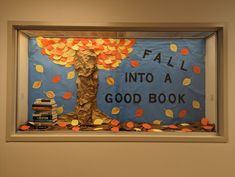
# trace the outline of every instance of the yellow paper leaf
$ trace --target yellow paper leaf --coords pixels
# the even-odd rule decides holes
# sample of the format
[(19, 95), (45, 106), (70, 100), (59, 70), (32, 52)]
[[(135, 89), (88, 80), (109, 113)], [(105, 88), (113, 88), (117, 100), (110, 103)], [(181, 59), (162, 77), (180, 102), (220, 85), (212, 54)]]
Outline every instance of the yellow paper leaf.
[(75, 119), (71, 121), (71, 125), (73, 126), (77, 126), (79, 123), (79, 121)]
[(68, 67), (72, 67), (72, 65), (68, 64), (66, 64), (65, 67), (70, 68)]
[(131, 53), (133, 50), (133, 48), (128, 48), (128, 53)]
[(154, 119), (153, 124), (158, 125), (160, 125), (162, 121), (163, 120), (155, 120)]
[(199, 109), (200, 107), (200, 102), (196, 100), (193, 100), (192, 103), (192, 107), (195, 109)]
[(55, 97), (55, 93), (54, 92), (50, 90), (50, 91), (45, 92), (46, 96), (51, 99)]
[(40, 36), (41, 37), (37, 37), (36, 39), (37, 45), (41, 48), (43, 48), (43, 43), (42, 45), (41, 40), (44, 38)]
[(61, 106), (57, 108), (56, 111), (58, 115), (63, 113), (64, 109), (63, 106)]
[(173, 118), (174, 116), (174, 114), (172, 110), (170, 109), (165, 109), (165, 115), (170, 118)]
[(189, 126), (191, 124), (186, 123), (182, 123), (179, 125), (184, 126)]
[(104, 129), (100, 127), (92, 129), (95, 131), (99, 131)]
[(75, 71), (71, 71), (67, 73), (67, 79), (73, 79), (75, 76)]
[(119, 114), (120, 110), (120, 108), (118, 107), (113, 107), (112, 110), (112, 114), (114, 115)]
[(96, 39), (96, 43), (100, 45), (102, 45), (104, 43), (103, 39)]
[(43, 73), (44, 71), (44, 67), (43, 66), (38, 64), (38, 65), (35, 66), (35, 70), (40, 73)]
[(115, 84), (115, 80), (110, 76), (106, 78), (106, 83), (111, 86), (113, 86)]
[(182, 83), (184, 86), (187, 86), (191, 84), (191, 78), (186, 78), (188, 77), (184, 78), (184, 79)]
[(152, 129), (148, 130), (151, 132), (164, 132), (160, 129)]
[(33, 84), (32, 88), (37, 89), (41, 87), (41, 81), (35, 81)]
[(103, 121), (102, 119), (95, 119), (93, 123), (95, 125), (102, 125)]
[(139, 128), (134, 128), (135, 131), (140, 132), (141, 132), (141, 129)]
[(177, 45), (175, 44), (170, 44), (170, 50), (173, 52), (177, 52)]

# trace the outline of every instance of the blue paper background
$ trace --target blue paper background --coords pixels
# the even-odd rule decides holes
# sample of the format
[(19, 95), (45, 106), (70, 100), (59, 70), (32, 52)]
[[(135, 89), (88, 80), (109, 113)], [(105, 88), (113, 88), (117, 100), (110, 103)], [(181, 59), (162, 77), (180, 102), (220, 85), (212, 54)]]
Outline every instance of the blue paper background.
[[(205, 41), (201, 39), (136, 39), (133, 52), (129, 54), (128, 58), (123, 60), (120, 66), (115, 70), (110, 71), (102, 70), (99, 71), (99, 85), (97, 97), (97, 102), (98, 106), (103, 112), (112, 117), (122, 121), (131, 120), (137, 122), (151, 122), (156, 119), (163, 120), (163, 123), (167, 124), (172, 123), (191, 122), (200, 120), (205, 114), (205, 63), (204, 59), (205, 51)], [(67, 73), (74, 70), (74, 67), (68, 68), (55, 64), (49, 60), (47, 56), (40, 53), (41, 49), (38, 47), (34, 38), (29, 40), (29, 116), (28, 114), (30, 120), (32, 114), (31, 105), (36, 98), (45, 97), (44, 91), (53, 90), (56, 94), (55, 99), (58, 105), (64, 107), (64, 114), (73, 111), (76, 104), (76, 84), (75, 86), (76, 77), (71, 80), (67, 80)], [(168, 102), (164, 104), (156, 103), (148, 103), (148, 93), (165, 93), (166, 95), (170, 93), (184, 93), (186, 104), (172, 104)], [(131, 103), (105, 103), (105, 96), (108, 92), (114, 94), (118, 92), (123, 93), (139, 93), (142, 97), (142, 102), (137, 104)], [(154, 82), (150, 83), (146, 82), (129, 83), (125, 83), (124, 72), (137, 72), (152, 73), (154, 76)], [(70, 100), (65, 100), (62, 98), (64, 91), (73, 91), (73, 98)], [(164, 112), (165, 109), (172, 109), (175, 115), (173, 119), (167, 118)], [(44, 66), (45, 72), (43, 73), (39, 73), (35, 72), (35, 64), (40, 64)], [(58, 74), (62, 76), (62, 81), (56, 84), (51, 82), (51, 78)], [(192, 78), (192, 84), (186, 87), (182, 85), (182, 80), (186, 77)], [(42, 80), (42, 86), (38, 89), (32, 89), (32, 83), (37, 80)], [(135, 110), (138, 108), (144, 108), (144, 115), (141, 117), (135, 117)], [(115, 80), (115, 85), (111, 86), (107, 85), (106, 80), (107, 76), (112, 76)], [(185, 109), (188, 111), (188, 115), (183, 119), (177, 116), (181, 109)], [(192, 100), (197, 99), (201, 105), (200, 109), (192, 109)], [(140, 67), (136, 68), (131, 67), (130, 63), (131, 59), (139, 60)], [(118, 115), (111, 115), (111, 109), (116, 106), (122, 109)], [(190, 51), (188, 55), (184, 56), (180, 54), (180, 48), (187, 47)], [(192, 72), (192, 67), (195, 65), (200, 66), (201, 70), (201, 74), (196, 74)], [(170, 74), (172, 80), (172, 84), (164, 83), (166, 73)], [(178, 48), (178, 52), (172, 52), (169, 47), (172, 43), (176, 44)], [(144, 49), (152, 50), (152, 53), (144, 58), (143, 59)], [(161, 63), (153, 60), (160, 51), (161, 53)], [(184, 68), (188, 68), (187, 72), (180, 70), (182, 60), (185, 60)], [(172, 57), (172, 64), (176, 66), (172, 67), (167, 66), (167, 63), (170, 57)]]

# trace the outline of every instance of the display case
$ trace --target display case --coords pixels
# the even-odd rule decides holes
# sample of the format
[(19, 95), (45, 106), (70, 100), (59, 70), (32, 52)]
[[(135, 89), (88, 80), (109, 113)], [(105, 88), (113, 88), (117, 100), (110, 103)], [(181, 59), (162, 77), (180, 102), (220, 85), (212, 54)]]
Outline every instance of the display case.
[(26, 22), (9, 22), (8, 35), (8, 55), (7, 132), (7, 141), (135, 141), (192, 142), (226, 142), (227, 137), (226, 122), (226, 95), (224, 91), (226, 87), (226, 58), (224, 52), (225, 45), (224, 38), (225, 34), (223, 25), (199, 24), (93, 24), (62, 24)]

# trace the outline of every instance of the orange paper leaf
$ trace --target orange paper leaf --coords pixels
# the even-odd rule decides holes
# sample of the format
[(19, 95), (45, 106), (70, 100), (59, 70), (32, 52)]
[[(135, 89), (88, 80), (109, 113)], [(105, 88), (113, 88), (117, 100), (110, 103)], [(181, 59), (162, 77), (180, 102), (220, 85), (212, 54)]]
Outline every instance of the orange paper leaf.
[(189, 53), (189, 52), (188, 48), (182, 48), (181, 50), (181, 54), (184, 55), (188, 55)]
[(116, 119), (114, 119), (111, 121), (111, 125), (114, 126), (118, 126), (120, 122)]
[(131, 129), (132, 128), (134, 127), (134, 123), (131, 121), (130, 121), (126, 123), (126, 126)]
[(143, 128), (147, 129), (151, 129), (153, 127), (151, 125), (147, 123), (143, 123), (142, 126)]
[(30, 126), (26, 125), (22, 125), (21, 127), (20, 125), (20, 130), (24, 131), (29, 130)]
[(140, 66), (139, 62), (137, 60), (133, 59), (130, 61), (130, 63), (133, 68), (136, 68)]
[(60, 75), (56, 75), (54, 76), (53, 76), (51, 81), (54, 83), (56, 83), (60, 82), (61, 78), (61, 76)]
[(71, 129), (76, 132), (79, 131), (80, 131), (80, 127), (76, 126)]
[(63, 128), (67, 126), (67, 123), (65, 122), (60, 122), (58, 125)]
[(185, 128), (181, 129), (181, 132), (192, 132), (192, 130), (188, 128)]
[(114, 134), (115, 133), (119, 132), (119, 127), (112, 127), (111, 130)]
[(209, 122), (208, 118), (205, 117), (201, 119), (201, 123), (203, 126), (207, 126)]
[(67, 100), (72, 98), (73, 94), (72, 96), (72, 92), (66, 91), (68, 92), (64, 92), (63, 98)]
[(176, 125), (172, 124), (173, 125), (169, 125), (168, 128), (173, 129), (177, 129), (178, 127)]

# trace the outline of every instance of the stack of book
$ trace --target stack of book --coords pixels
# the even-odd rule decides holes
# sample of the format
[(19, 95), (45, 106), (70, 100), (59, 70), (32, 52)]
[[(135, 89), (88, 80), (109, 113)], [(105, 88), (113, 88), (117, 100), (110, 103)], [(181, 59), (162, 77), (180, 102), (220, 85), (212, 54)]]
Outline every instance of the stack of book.
[(33, 111), (34, 109), (33, 118), (33, 122), (32, 122), (34, 125), (35, 126), (40, 128), (43, 127), (47, 128), (46, 127), (54, 125), (57, 120), (57, 115), (56, 108), (57, 110), (57, 105), (54, 99), (47, 99), (39, 98), (35, 100), (33, 105), (32, 106)]

